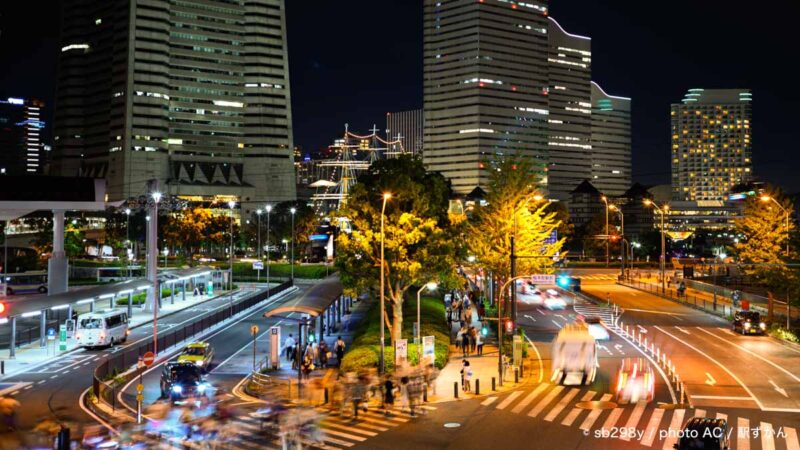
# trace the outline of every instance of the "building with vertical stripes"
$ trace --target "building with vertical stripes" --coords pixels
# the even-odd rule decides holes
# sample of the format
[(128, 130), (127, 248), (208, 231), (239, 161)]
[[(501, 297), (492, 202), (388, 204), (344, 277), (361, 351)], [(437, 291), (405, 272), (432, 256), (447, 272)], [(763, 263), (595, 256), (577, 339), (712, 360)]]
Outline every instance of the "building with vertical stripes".
[(387, 113), (386, 120), (387, 140), (400, 140), (405, 151), (414, 155), (421, 154), (423, 147), (423, 109), (417, 109), (413, 110)]
[(165, 193), (204, 200), (233, 199), (244, 202), (290, 200), (295, 198), (292, 131), (284, 1), (280, 0), (107, 0), (66, 0), (62, 2), (62, 45), (59, 59), (54, 126), (54, 159), (51, 172), (60, 175), (79, 175), (107, 178), (109, 199), (122, 199), (143, 194), (147, 179), (157, 179)]
[(591, 103), (592, 107), (591, 122), (591, 182), (599, 190), (608, 196), (619, 196), (624, 194), (631, 185), (631, 98), (608, 95), (597, 83), (591, 82)]
[(45, 165), (42, 136), (44, 131), (45, 123), (42, 119), (44, 102), (36, 99), (27, 99), (12, 97), (0, 100), (0, 175), (24, 175), (41, 174)]
[(752, 177), (752, 136), (751, 109), (752, 95), (749, 89), (689, 89), (681, 103), (671, 104), (672, 200), (691, 201), (724, 201), (730, 189), (737, 185), (749, 182)]

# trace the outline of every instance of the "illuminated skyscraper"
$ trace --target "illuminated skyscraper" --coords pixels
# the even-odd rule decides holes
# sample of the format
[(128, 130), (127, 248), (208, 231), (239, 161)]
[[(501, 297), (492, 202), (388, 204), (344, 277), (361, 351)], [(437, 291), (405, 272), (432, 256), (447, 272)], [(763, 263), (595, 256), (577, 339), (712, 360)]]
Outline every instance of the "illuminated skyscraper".
[(45, 163), (43, 150), (42, 135), (45, 124), (42, 118), (44, 103), (36, 99), (26, 99), (11, 97), (6, 99), (0, 99), (0, 175), (16, 175), (41, 174)]
[(403, 146), (405, 152), (415, 155), (421, 152), (423, 148), (423, 111), (420, 109), (413, 110), (387, 113), (386, 120), (387, 120), (386, 127), (388, 134), (387, 138), (391, 140), (400, 140)]
[(64, 0), (55, 117), (53, 173), (63, 175), (81, 175), (107, 178), (110, 199), (120, 199), (144, 193), (146, 179), (159, 179), (164, 192), (206, 200), (218, 197), (233, 197), (242, 202), (294, 200), (295, 196), (292, 134), (284, 0), (238, 0), (216, 1), (192, 0), (147, 1), (115, 0)]
[(724, 200), (732, 187), (749, 181), (752, 177), (752, 134), (751, 109), (752, 95), (749, 89), (689, 89), (681, 103), (671, 104), (672, 181), (673, 199), (687, 201)]
[(591, 126), (591, 181), (594, 186), (608, 196), (619, 196), (626, 192), (631, 185), (631, 98), (608, 95), (597, 83), (591, 82), (591, 101), (592, 105)]

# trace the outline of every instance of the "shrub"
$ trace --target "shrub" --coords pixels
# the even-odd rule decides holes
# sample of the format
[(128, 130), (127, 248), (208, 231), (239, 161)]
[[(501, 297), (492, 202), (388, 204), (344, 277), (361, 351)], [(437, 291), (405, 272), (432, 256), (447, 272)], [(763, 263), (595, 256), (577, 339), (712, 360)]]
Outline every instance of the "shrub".
[(798, 338), (797, 334), (778, 325), (773, 323), (769, 329), (769, 334), (776, 338), (795, 343), (800, 343), (800, 338)]

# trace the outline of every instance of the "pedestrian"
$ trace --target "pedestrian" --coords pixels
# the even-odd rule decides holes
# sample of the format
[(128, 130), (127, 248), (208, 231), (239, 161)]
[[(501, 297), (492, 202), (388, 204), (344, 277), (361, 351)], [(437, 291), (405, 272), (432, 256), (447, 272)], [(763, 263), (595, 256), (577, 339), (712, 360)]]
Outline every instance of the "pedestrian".
[(607, 305), (610, 305), (611, 303), (611, 296), (610, 292), (607, 292), (606, 297)]
[(471, 386), (472, 370), (469, 361), (466, 361), (466, 367), (462, 370), (464, 370), (464, 378), (465, 392), (469, 393), (470, 391), (471, 393)]
[(341, 336), (338, 336), (334, 349), (337, 356), (337, 363), (341, 368), (341, 362), (345, 352), (345, 343), (342, 338)]
[(472, 324), (473, 310), (471, 306), (468, 306), (466, 310), (466, 315), (465, 320), (467, 324)]
[(478, 332), (475, 337), (477, 350), (477, 356), (482, 356), (484, 343), (482, 333)]
[(415, 407), (419, 402), (421, 395), (422, 395), (423, 383), (421, 375), (418, 374), (410, 378), (407, 391), (408, 391), (410, 413), (412, 417), (415, 417)]
[(478, 320), (482, 322), (484, 318), (486, 313), (485, 309), (485, 305), (483, 301), (479, 301), (478, 304), (477, 310), (478, 316)]
[(388, 417), (391, 413), (395, 399), (395, 393), (396, 387), (390, 375), (386, 375), (385, 380), (383, 384), (383, 404), (384, 414)]
[(295, 341), (292, 334), (288, 334), (290, 335), (285, 339), (284, 344), (284, 350), (286, 354), (287, 359), (291, 359), (293, 357), (291, 355), (294, 349)]
[(343, 329), (343, 331), (349, 331), (349, 325), (351, 317), (351, 312), (348, 307), (348, 309), (346, 309), (342, 317)]
[(428, 388), (430, 388), (433, 395), (436, 395), (436, 386), (435, 381), (439, 374), (438, 370), (434, 364), (427, 364), (424, 371), (425, 382)]
[(478, 333), (476, 328), (472, 326), (470, 328), (470, 336), (471, 350), (474, 354), (477, 350), (477, 341)]
[(289, 348), (289, 358), (292, 364), (292, 368), (293, 370), (297, 370), (299, 363), (298, 358), (299, 348), (299, 344), (296, 344)]
[(401, 410), (405, 410), (407, 407), (410, 409), (409, 395), (408, 391), (408, 387), (410, 380), (408, 376), (403, 376), (400, 380), (400, 386)]
[(466, 392), (466, 370), (469, 365), (469, 364), (468, 360), (464, 359), (462, 361), (462, 367), (460, 373), (461, 377), (461, 381), (462, 391)]
[(463, 354), (466, 356), (465, 349), (464, 341), (466, 340), (465, 332), (463, 328), (461, 328), (458, 332), (456, 338), (456, 344), (457, 348), (461, 348)]
[(324, 339), (320, 343), (318, 348), (320, 367), (323, 368), (327, 368), (329, 356), (329, 349), (327, 344)]
[(301, 371), (303, 378), (308, 379), (312, 370), (314, 369), (313, 360), (313, 354), (308, 350), (303, 358), (302, 364)]

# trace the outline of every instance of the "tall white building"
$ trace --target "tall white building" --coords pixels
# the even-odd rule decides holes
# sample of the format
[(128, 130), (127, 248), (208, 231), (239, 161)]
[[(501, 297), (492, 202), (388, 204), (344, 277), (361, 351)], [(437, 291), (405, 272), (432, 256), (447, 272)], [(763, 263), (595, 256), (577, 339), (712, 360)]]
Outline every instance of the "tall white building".
[(121, 0), (64, 0), (55, 116), (53, 173), (61, 175), (81, 175), (107, 178), (109, 198), (120, 199), (143, 194), (147, 179), (158, 179), (165, 193), (206, 200), (233, 198), (244, 203), (295, 199), (292, 131), (284, 0), (171, 0), (167, 1)]
[(752, 95), (749, 89), (689, 89), (682, 102), (671, 105), (672, 196), (674, 200), (688, 201), (725, 200), (730, 189), (737, 185), (750, 181), (752, 177), (752, 113), (751, 109)]
[(591, 182), (600, 191), (609, 196), (619, 196), (626, 192), (631, 185), (631, 99), (607, 94), (597, 83), (591, 82), (591, 102), (592, 106), (591, 125)]
[(387, 113), (386, 118), (386, 131), (388, 140), (398, 140), (402, 143), (404, 151), (413, 155), (421, 154), (423, 147), (423, 125), (424, 121), (422, 109), (404, 111)]

